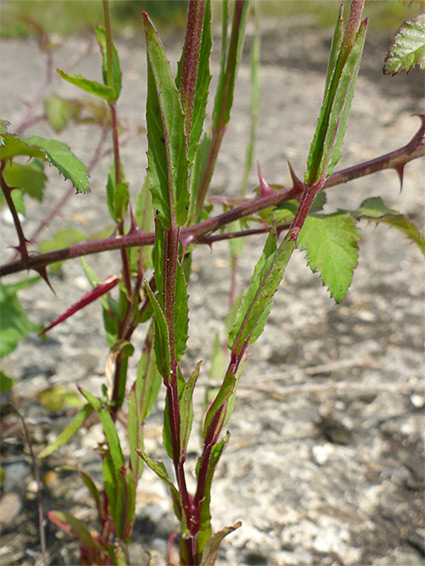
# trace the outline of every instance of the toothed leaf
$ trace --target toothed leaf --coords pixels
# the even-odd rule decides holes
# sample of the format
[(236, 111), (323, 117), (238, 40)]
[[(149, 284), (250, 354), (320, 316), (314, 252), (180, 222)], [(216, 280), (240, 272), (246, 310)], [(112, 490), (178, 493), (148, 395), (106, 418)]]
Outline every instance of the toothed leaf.
[(358, 247), (357, 243), (360, 238), (360, 233), (356, 226), (354, 219), (349, 214), (339, 213), (331, 214), (313, 214), (308, 216), (298, 237), (298, 246), (302, 249), (307, 251), (307, 261), (313, 272), (320, 271), (324, 285), (328, 286), (330, 294), (338, 303), (344, 298), (351, 283), (354, 270), (357, 265), (358, 257)]
[(166, 58), (164, 49), (154, 28), (146, 14), (144, 14), (144, 22), (147, 50), (148, 76), (147, 121), (148, 149), (148, 174), (151, 185), (153, 204), (156, 215), (165, 228), (170, 228), (173, 217), (178, 227), (185, 223), (187, 217), (189, 204), (188, 181), (188, 160), (186, 154), (186, 140), (184, 122), (184, 116), (181, 105), (180, 96), (171, 73), (169, 62)]
[(416, 244), (425, 256), (425, 236), (423, 231), (419, 230), (409, 218), (395, 210), (388, 208), (380, 197), (373, 197), (363, 201), (359, 209), (355, 211), (350, 211), (351, 215), (358, 219), (362, 219), (386, 224), (400, 231)]
[(418, 68), (423, 71), (425, 70), (425, 14), (421, 14), (407, 21), (399, 28), (394, 36), (386, 57), (383, 70), (385, 74), (395, 75), (404, 71), (408, 72), (414, 68)]

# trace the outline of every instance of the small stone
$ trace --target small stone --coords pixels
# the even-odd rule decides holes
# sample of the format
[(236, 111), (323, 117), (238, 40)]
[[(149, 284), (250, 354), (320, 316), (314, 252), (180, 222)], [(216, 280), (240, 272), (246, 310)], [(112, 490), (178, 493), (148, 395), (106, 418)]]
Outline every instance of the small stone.
[(417, 394), (412, 394), (410, 397), (410, 401), (415, 408), (419, 409), (424, 407), (425, 403), (425, 396)]
[(328, 443), (323, 445), (316, 445), (312, 447), (312, 459), (317, 465), (321, 466), (327, 462), (329, 458), (335, 451), (335, 447), (332, 444)]

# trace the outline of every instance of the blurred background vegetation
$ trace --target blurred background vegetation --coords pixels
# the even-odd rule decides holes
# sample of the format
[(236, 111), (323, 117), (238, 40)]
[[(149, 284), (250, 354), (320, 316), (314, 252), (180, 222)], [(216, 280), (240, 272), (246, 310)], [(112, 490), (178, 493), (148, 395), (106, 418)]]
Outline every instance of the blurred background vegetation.
[[(34, 22), (38, 22), (48, 33), (63, 36), (89, 33), (95, 25), (103, 22), (102, 0), (0, 0), (0, 37), (25, 37), (34, 30)], [(141, 29), (141, 12), (146, 10), (158, 28), (172, 28), (178, 30), (184, 28), (187, 4), (187, 0), (111, 0), (114, 34), (130, 36), (137, 34)], [(294, 27), (320, 28), (334, 26), (337, 9), (338, 0), (259, 0), (263, 15), (282, 19), (289, 17), (294, 20)], [(404, 20), (417, 14), (421, 9), (420, 3), (412, 3), (408, 0), (371, 0), (366, 4), (365, 14), (371, 16), (370, 23), (372, 28), (395, 30)], [(221, 0), (213, 0), (215, 22), (220, 18)]]

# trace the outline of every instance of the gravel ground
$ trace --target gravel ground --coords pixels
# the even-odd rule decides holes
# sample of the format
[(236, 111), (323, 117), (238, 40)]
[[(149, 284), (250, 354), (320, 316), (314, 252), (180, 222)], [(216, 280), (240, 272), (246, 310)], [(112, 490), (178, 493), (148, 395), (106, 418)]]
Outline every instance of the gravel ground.
[[(423, 563), (424, 541), (423, 491), (424, 485), (423, 435), (425, 396), (423, 362), (425, 269), (419, 250), (397, 232), (363, 224), (360, 259), (349, 294), (337, 306), (305, 264), (304, 254), (297, 252), (292, 259), (263, 336), (251, 350), (229, 430), (232, 436), (218, 468), (211, 507), (216, 530), (242, 519), (243, 526), (225, 540), (217, 565), (340, 565), (415, 566)], [(256, 156), (269, 183), (289, 183), (288, 158), (301, 177), (322, 97), (324, 73), (331, 32), (289, 27), (288, 23), (272, 20), (264, 23), (261, 111)], [(75, 391), (76, 383), (98, 394), (104, 379), (106, 352), (99, 309), (94, 304), (51, 332), (43, 344), (33, 335), (3, 362), (3, 370), (17, 378), (13, 401), (24, 415), (35, 453), (52, 440), (69, 421), (68, 413), (53, 414), (40, 406), (35, 395), (56, 383)], [(423, 110), (423, 77), (414, 73), (391, 79), (380, 74), (388, 37), (374, 36), (368, 41), (349, 124), (341, 167), (355, 164), (406, 144), (419, 123), (411, 114)], [(3, 410), (3, 463), (6, 474), (0, 501), (1, 561), (3, 565), (39, 563), (36, 490), (22, 426), (13, 411)], [(195, 250), (190, 296), (191, 316), (188, 356), (183, 369), (190, 370), (199, 358), (205, 361), (196, 400), (199, 414), (206, 383), (212, 336), (223, 327), (229, 284), (227, 245)], [(88, 522), (92, 517), (85, 488), (74, 474), (54, 470), (55, 465), (79, 465), (100, 479), (99, 459), (94, 451), (103, 434), (97, 422), (41, 465), (44, 509), (65, 510)], [(329, 191), (327, 209), (357, 207), (364, 198), (378, 195), (422, 226), (424, 219), (424, 161), (408, 164), (401, 194), (395, 173), (387, 171)], [(175, 528), (167, 492), (153, 474), (146, 470), (138, 492), (132, 563), (162, 565), (168, 536)], [(33, 42), (1, 42), (1, 114), (16, 125), (24, 114), (23, 100), (29, 100), (43, 79), (43, 60)], [(212, 194), (237, 194), (248, 133), (249, 71), (245, 58), (240, 70), (232, 118), (212, 185)], [(56, 297), (42, 284), (21, 293), (23, 302), (34, 322), (46, 324), (73, 303), (88, 289), (79, 260), (68, 262), (52, 280)], [(129, 131), (144, 123), (145, 57), (140, 39), (118, 44), (125, 80), (118, 113)], [(92, 193), (72, 198), (63, 213), (45, 232), (51, 235), (66, 222), (92, 233), (103, 227), (107, 214), (103, 193), (110, 155), (103, 158), (91, 176)], [(139, 135), (123, 146), (124, 169), (134, 191), (141, 185), (146, 165), (144, 135)], [(77, 547), (49, 524), (45, 528), (52, 565), (75, 564)], [(87, 125), (60, 134), (82, 160), (88, 160), (99, 133)], [(66, 184), (54, 177), (43, 204), (29, 205), (24, 230), (30, 234), (44, 213), (66, 191)], [(146, 428), (146, 449), (152, 457), (161, 459), (161, 410), (164, 402), (161, 395)], [(262, 238), (251, 238), (245, 245), (238, 272), (238, 285), (245, 287), (262, 246)], [(55, 53), (57, 66), (68, 70), (76, 53), (84, 54), (89, 42), (72, 39)], [(87, 259), (103, 278), (120, 269), (116, 252)], [(99, 79), (98, 54), (90, 52), (82, 56), (73, 71)], [(15, 241), (13, 229), (2, 214), (3, 250)], [(61, 95), (77, 96), (71, 86), (56, 81), (51, 88)], [(200, 444), (195, 431), (187, 465), (194, 465)], [(170, 59), (175, 62), (179, 55), (175, 38), (168, 38)], [(41, 124), (33, 127), (34, 133), (52, 136)], [(135, 335), (136, 349), (144, 336), (142, 331)], [(130, 384), (138, 361), (133, 355)], [(249, 187), (254, 188), (257, 180), (252, 174)]]

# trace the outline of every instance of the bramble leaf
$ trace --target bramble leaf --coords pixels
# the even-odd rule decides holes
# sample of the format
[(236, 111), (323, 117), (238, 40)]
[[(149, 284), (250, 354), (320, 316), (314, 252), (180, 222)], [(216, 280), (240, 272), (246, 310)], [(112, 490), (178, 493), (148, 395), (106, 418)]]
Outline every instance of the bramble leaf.
[(353, 273), (358, 261), (358, 247), (357, 243), (360, 238), (360, 233), (355, 224), (354, 219), (347, 214), (341, 213), (331, 214), (314, 214), (307, 217), (298, 239), (298, 246), (302, 249), (307, 251), (307, 261), (313, 272), (320, 271), (323, 283), (327, 285), (330, 293), (337, 303), (343, 299), (352, 281)]
[(415, 68), (425, 71), (425, 14), (419, 14), (419, 15), (405, 22), (397, 31), (393, 38), (386, 57), (383, 70), (384, 74), (396, 75), (404, 71), (408, 72)]
[(22, 190), (33, 198), (41, 202), (43, 198), (43, 193), (47, 179), (47, 177), (44, 172), (42, 163), (34, 159), (30, 164), (23, 165), (12, 162), (6, 163), (3, 172), (4, 179), (9, 187), (17, 187)]
[(181, 105), (180, 96), (171, 73), (169, 62), (166, 58), (164, 49), (154, 28), (147, 15), (144, 13), (144, 24), (147, 48), (148, 78), (147, 121), (148, 149), (148, 175), (150, 179), (153, 203), (156, 216), (167, 229), (171, 227), (173, 217), (178, 227), (185, 223), (187, 217), (189, 204), (188, 181), (188, 160), (186, 154), (186, 140), (184, 122), (184, 116)]
[(76, 107), (74, 102), (72, 101), (56, 95), (52, 95), (44, 99), (44, 109), (48, 122), (55, 132), (59, 133), (65, 128), (71, 119), (76, 113)]
[(388, 208), (380, 197), (371, 197), (362, 202), (358, 210), (352, 211), (348, 211), (351, 215), (357, 219), (362, 219), (386, 224), (400, 231), (416, 244), (425, 256), (425, 236), (423, 232), (417, 228), (409, 218), (395, 210)]
[(90, 191), (88, 179), (88, 171), (86, 167), (70, 150), (66, 144), (55, 140), (49, 140), (36, 136), (32, 136), (27, 140), (30, 144), (34, 144), (38, 146), (45, 152), (46, 157), (45, 161), (48, 161), (58, 169), (65, 179), (69, 179), (76, 188), (77, 193)]
[(0, 312), (1, 318), (0, 349), (0, 357), (3, 357), (13, 351), (16, 347), (18, 342), (26, 337), (32, 329), (37, 331), (38, 327), (29, 321), (26, 313), (21, 305), (17, 296), (17, 291), (25, 286), (30, 285), (39, 280), (39, 276), (25, 281), (20, 284), (5, 285), (0, 283)]

